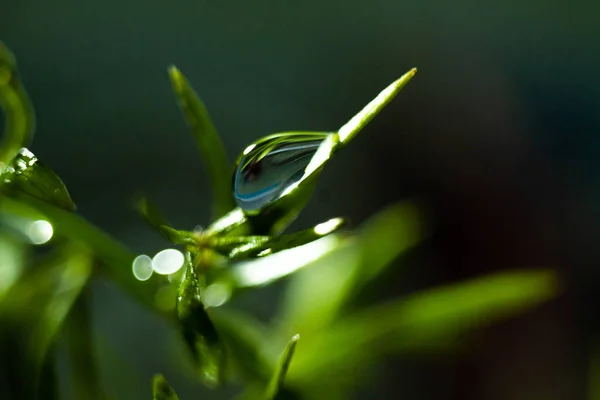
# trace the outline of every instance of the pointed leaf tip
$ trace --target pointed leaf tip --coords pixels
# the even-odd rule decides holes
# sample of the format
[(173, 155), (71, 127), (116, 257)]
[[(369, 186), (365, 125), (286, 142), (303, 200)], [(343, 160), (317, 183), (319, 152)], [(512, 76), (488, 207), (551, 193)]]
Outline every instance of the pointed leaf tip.
[(168, 68), (172, 86), (180, 107), (198, 147), (206, 168), (213, 193), (213, 218), (217, 218), (233, 209), (234, 205), (230, 184), (231, 178), (231, 170), (225, 149), (217, 131), (203, 102), (198, 96), (184, 75), (180, 72), (178, 68), (173, 65)]
[(181, 72), (175, 65), (172, 65), (168, 67), (168, 73), (171, 80), (173, 86), (176, 92), (181, 92), (184, 86), (185, 80), (185, 78)]
[(300, 335), (296, 334), (291, 338), (279, 359), (279, 361), (274, 373), (267, 387), (265, 398), (269, 400), (272, 400), (276, 398), (278, 393), (283, 390), (286, 375), (292, 360)]
[(417, 69), (413, 68), (400, 78), (390, 84), (384, 89), (360, 111), (338, 130), (338, 134), (340, 146), (347, 144), (352, 139), (387, 105), (410, 80), (416, 73)]
[(174, 390), (169, 384), (162, 374), (156, 374), (153, 379), (153, 400), (179, 400), (178, 396)]

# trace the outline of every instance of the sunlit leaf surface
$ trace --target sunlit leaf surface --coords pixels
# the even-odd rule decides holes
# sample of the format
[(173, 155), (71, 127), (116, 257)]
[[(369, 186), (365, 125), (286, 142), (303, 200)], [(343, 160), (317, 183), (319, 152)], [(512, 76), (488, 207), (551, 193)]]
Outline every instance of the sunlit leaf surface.
[(310, 243), (264, 257), (238, 263), (234, 265), (229, 269), (220, 273), (217, 282), (222, 282), (233, 288), (249, 288), (265, 285), (289, 275), (306, 266), (335, 249), (341, 239), (334, 234), (323, 237)]
[(265, 398), (267, 400), (272, 400), (276, 399), (278, 394), (283, 389), (286, 375), (291, 363), (296, 347), (298, 341), (300, 337), (299, 335), (294, 335), (284, 350), (280, 358), (279, 362), (271, 379), (267, 387)]
[(295, 275), (285, 295), (280, 314), (293, 330), (304, 334), (326, 324), (334, 318), (345, 303), (350, 298), (364, 285), (388, 267), (397, 256), (416, 244), (422, 237), (422, 230), (418, 210), (410, 204), (397, 204), (384, 209), (360, 227), (356, 235), (345, 238), (335, 250), (318, 258), (310, 268), (306, 268)]
[(447, 345), (455, 342), (459, 335), (467, 333), (473, 329), (528, 310), (553, 297), (557, 290), (556, 278), (550, 271), (511, 271), (504, 272), (418, 293), (399, 300), (371, 307), (336, 321), (331, 325), (308, 336), (304, 335), (302, 351), (297, 354), (288, 375), (296, 383), (307, 383), (330, 376), (346, 377), (353, 379), (351, 375), (344, 375), (351, 366), (346, 360), (353, 360), (352, 365), (359, 365), (372, 361), (372, 357), (393, 351), (406, 351)]
[(339, 140), (341, 145), (345, 145), (353, 138), (399, 93), (399, 92), (412, 78), (416, 73), (418, 69), (414, 68), (397, 80), (391, 84), (381, 92), (358, 113), (349, 121), (341, 127), (338, 131)]

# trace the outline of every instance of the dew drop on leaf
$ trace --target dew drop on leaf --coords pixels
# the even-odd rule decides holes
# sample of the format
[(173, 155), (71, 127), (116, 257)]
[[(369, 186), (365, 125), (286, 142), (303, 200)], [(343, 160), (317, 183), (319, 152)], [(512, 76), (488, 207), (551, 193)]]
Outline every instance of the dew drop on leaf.
[(306, 168), (321, 144), (328, 134), (324, 133), (291, 133), (270, 136), (262, 139), (248, 147), (241, 156), (235, 170), (233, 180), (233, 189), (235, 201), (240, 208), (248, 213), (258, 211), (278, 199), (287, 188), (302, 179)]

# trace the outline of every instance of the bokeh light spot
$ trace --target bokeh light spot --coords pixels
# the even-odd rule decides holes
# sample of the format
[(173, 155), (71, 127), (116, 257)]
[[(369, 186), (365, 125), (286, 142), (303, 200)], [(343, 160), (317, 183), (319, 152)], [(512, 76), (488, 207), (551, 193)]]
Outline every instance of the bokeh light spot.
[(218, 307), (225, 303), (229, 298), (231, 294), (231, 290), (227, 285), (219, 283), (215, 283), (210, 285), (205, 289), (203, 297), (203, 302), (206, 307)]
[(184, 256), (179, 250), (175, 249), (165, 249), (156, 254), (152, 260), (152, 267), (155, 272), (162, 275), (166, 275), (171, 274), (179, 270), (183, 266), (184, 262)]
[(33, 244), (39, 245), (43, 244), (47, 242), (52, 238), (53, 234), (53, 228), (51, 224), (47, 221), (43, 220), (37, 220), (31, 224), (28, 230), (28, 236), (30, 240)]
[(153, 267), (152, 260), (149, 256), (145, 255), (138, 255), (133, 262), (132, 268), (134, 276), (141, 281), (145, 281), (149, 279), (152, 275), (153, 271)]

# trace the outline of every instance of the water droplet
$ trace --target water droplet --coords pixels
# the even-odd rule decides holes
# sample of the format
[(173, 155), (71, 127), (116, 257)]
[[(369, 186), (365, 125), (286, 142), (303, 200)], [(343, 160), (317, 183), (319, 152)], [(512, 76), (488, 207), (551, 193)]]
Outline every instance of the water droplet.
[(239, 160), (234, 175), (234, 195), (237, 205), (246, 212), (258, 211), (279, 198), (289, 187), (302, 179), (306, 168), (324, 140), (329, 134), (325, 133), (291, 133), (270, 136), (262, 139), (248, 147), (243, 153)]

